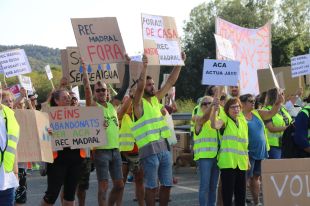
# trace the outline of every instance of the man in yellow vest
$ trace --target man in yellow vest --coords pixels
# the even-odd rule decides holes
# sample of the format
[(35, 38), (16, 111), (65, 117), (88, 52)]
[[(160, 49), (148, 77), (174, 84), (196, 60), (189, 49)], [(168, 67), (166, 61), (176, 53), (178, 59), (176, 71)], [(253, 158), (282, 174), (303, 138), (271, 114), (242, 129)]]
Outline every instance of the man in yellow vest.
[[(159, 179), (161, 184), (159, 197), (160, 205), (168, 205), (170, 193), (170, 189), (172, 185), (172, 160), (166, 138), (171, 137), (171, 133), (169, 128), (161, 113), (159, 101), (165, 96), (176, 81), (179, 75), (182, 66), (175, 66), (166, 83), (160, 90), (155, 91), (154, 82), (152, 78), (146, 75), (147, 63), (147, 57), (143, 55), (143, 67), (141, 72), (133, 102), (134, 119), (131, 130), (139, 150), (139, 155), (144, 173), (145, 194), (146, 206), (155, 206), (155, 197), (157, 185), (157, 179)], [(182, 53), (182, 58), (185, 62), (185, 53)]]
[[(17, 176), (18, 172), (16, 156), (17, 145), (19, 136), (19, 125), (15, 118), (14, 112), (8, 107), (0, 103), (0, 205), (10, 206), (14, 206), (14, 188), (19, 185)], [(1, 83), (0, 86), (0, 101), (1, 103), (2, 90)]]
[(122, 161), (119, 149), (119, 125), (117, 113), (114, 107), (118, 106), (123, 98), (129, 85), (129, 66), (130, 58), (125, 54), (127, 60), (125, 67), (125, 71), (122, 88), (121, 88), (116, 96), (109, 102), (107, 99), (108, 89), (106, 84), (100, 81), (97, 82), (94, 86), (94, 98), (93, 98), (85, 63), (83, 63), (83, 80), (85, 91), (86, 106), (97, 106), (101, 108), (103, 113), (107, 140), (107, 144), (99, 147), (96, 147), (93, 153), (98, 182), (98, 202), (99, 206), (106, 206), (106, 196), (108, 189), (109, 172), (113, 182), (113, 187), (109, 195), (108, 201), (108, 205), (114, 205), (121, 202), (124, 187), (122, 169)]

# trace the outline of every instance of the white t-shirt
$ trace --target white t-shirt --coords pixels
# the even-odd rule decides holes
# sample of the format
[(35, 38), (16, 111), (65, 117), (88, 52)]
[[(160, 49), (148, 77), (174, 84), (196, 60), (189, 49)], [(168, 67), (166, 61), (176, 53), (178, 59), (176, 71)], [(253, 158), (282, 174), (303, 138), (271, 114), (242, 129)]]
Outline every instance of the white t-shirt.
[[(13, 171), (12, 172), (6, 173), (3, 166), (3, 162), (0, 168), (0, 191), (1, 191), (12, 188), (18, 187), (19, 184), (16, 176), (15, 175)], [(0, 109), (0, 149), (3, 150), (5, 148), (7, 140), (7, 135), (5, 122), (3, 118), (2, 112)]]

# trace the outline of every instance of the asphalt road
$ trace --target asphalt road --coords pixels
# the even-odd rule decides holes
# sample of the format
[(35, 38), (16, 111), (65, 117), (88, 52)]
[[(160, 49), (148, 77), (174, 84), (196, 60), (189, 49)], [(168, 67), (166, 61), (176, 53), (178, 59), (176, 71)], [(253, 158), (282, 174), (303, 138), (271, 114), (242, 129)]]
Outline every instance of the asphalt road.
[[(185, 205), (183, 206), (198, 205), (198, 189), (199, 183), (197, 174), (195, 168), (180, 168), (175, 172), (174, 176), (178, 178), (178, 183), (172, 188), (171, 197), (171, 201), (168, 205), (174, 206)], [(33, 206), (39, 205), (42, 198), (47, 187), (46, 181), (46, 177), (41, 177), (37, 171), (33, 171), (27, 176), (28, 188), (28, 199), (26, 205)], [(93, 171), (90, 178), (90, 187), (87, 193), (86, 201), (86, 205), (91, 205), (89, 206), (97, 205), (97, 184), (96, 175)], [(125, 190), (123, 200), (123, 206), (133, 206), (138, 204), (133, 201), (134, 196), (134, 185), (131, 183), (126, 183)], [(60, 206), (59, 197), (55, 205)]]

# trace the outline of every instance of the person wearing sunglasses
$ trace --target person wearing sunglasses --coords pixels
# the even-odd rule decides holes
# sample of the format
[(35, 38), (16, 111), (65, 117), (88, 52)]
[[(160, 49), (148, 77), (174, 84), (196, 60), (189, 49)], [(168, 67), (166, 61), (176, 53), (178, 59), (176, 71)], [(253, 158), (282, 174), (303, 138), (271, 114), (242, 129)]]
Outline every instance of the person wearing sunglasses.
[(193, 119), (194, 125), (194, 144), (193, 148), (194, 152), (194, 160), (198, 162), (199, 174), (200, 181), (199, 192), (199, 204), (202, 206), (216, 206), (218, 180), (219, 178), (219, 169), (217, 165), (217, 161), (218, 141), (218, 134), (216, 130), (211, 127), (211, 121), (209, 120), (213, 104), (213, 98), (210, 96), (206, 96), (202, 98), (200, 105), (200, 109), (203, 115), (201, 116), (197, 116)]
[[(292, 118), (284, 106), (281, 105), (281, 107), (278, 111), (278, 113), (271, 118), (265, 121), (265, 125), (268, 130), (267, 133), (268, 137), (268, 141), (270, 145), (269, 155), (269, 159), (281, 159), (281, 146), (282, 136), (286, 128), (291, 124), (292, 120)], [(267, 110), (271, 110), (272, 107), (277, 100), (278, 95), (281, 94), (283, 95), (283, 91), (277, 88), (273, 88), (267, 91), (266, 100), (266, 106), (262, 109)]]
[[(107, 205), (121, 204), (124, 187), (122, 169), (122, 161), (119, 149), (119, 125), (117, 113), (115, 108), (120, 105), (123, 98), (129, 85), (129, 65), (130, 59), (126, 53), (125, 73), (122, 86), (116, 95), (108, 102), (108, 89), (106, 84), (101, 81), (95, 83), (93, 92), (92, 92), (85, 63), (82, 60), (83, 74), (83, 80), (85, 92), (86, 106), (96, 106), (102, 109), (102, 113), (104, 117), (106, 135), (108, 144), (98, 147), (96, 147), (93, 153), (98, 182), (98, 205), (101, 206)], [(112, 179), (113, 187), (107, 199), (109, 173)]]
[(271, 119), (279, 110), (281, 106), (284, 101), (283, 95), (279, 94), (276, 101), (273, 106), (271, 110), (255, 110), (255, 103), (256, 101), (254, 96), (250, 94), (246, 94), (239, 97), (242, 104), (242, 113), (247, 120), (249, 141), (248, 148), (248, 153), (251, 167), (247, 174), (247, 178), (249, 182), (250, 190), (252, 194), (253, 200), (255, 205), (262, 205), (259, 202), (260, 182), (261, 170), (261, 161), (268, 158), (268, 154), (269, 146), (267, 139), (266, 129), (264, 124), (264, 120)]

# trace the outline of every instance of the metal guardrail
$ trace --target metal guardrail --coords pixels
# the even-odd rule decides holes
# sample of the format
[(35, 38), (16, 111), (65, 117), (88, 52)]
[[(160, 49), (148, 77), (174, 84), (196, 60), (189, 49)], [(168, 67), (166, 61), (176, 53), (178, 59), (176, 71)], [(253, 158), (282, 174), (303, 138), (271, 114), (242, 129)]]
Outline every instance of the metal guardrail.
[[(172, 119), (175, 120), (191, 120), (192, 114), (190, 113), (173, 113), (172, 115)], [(189, 133), (190, 131), (190, 125), (180, 125), (178, 126), (174, 126), (175, 132), (178, 133), (185, 133), (183, 132)]]

